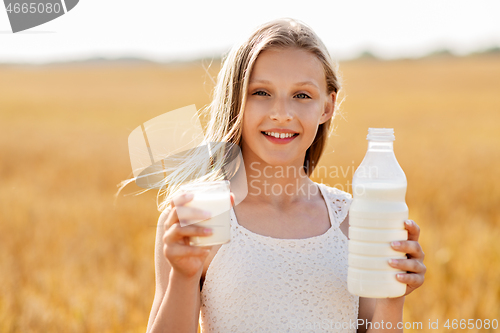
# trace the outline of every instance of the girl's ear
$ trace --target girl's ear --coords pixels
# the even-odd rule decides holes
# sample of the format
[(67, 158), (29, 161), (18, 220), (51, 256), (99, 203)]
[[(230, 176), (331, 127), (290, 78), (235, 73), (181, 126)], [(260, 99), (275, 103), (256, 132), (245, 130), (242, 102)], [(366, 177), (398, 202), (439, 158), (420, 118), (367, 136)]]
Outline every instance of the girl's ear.
[(335, 111), (336, 93), (332, 92), (327, 98), (325, 102), (324, 111), (320, 118), (320, 124), (322, 124), (329, 120), (334, 115)]

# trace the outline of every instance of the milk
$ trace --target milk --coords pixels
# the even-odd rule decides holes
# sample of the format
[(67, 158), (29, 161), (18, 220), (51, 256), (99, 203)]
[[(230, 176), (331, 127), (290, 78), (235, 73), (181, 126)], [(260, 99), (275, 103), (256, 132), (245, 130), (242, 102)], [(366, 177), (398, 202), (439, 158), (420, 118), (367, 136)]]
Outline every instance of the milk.
[(394, 229), (405, 230), (404, 224), (404, 220), (408, 219), (408, 208), (405, 202), (406, 185), (396, 184), (397, 185), (381, 182), (379, 183), (364, 183), (353, 185), (353, 193), (354, 199), (350, 207), (349, 216), (350, 226), (363, 228), (380, 229), (384, 232)]
[(350, 293), (364, 297), (375, 298), (396, 297), (404, 295), (407, 285), (396, 280), (396, 274), (406, 272), (398, 270), (388, 265), (389, 258), (406, 259), (406, 253), (394, 250), (389, 243), (393, 241), (407, 240), (408, 235), (404, 225), (404, 220), (408, 219), (408, 208), (405, 202), (406, 186), (406, 178), (395, 157), (392, 148), (392, 142), (389, 129), (370, 129), (369, 140), (369, 147), (365, 158), (355, 174), (353, 180), (353, 200), (349, 210), (349, 220), (348, 289)]
[[(182, 190), (194, 194), (193, 199), (184, 206), (194, 207), (211, 213), (211, 218), (204, 220), (197, 220), (181, 221), (182, 226), (193, 224), (212, 229), (212, 234), (208, 236), (190, 237), (190, 245), (199, 246), (209, 246), (226, 243), (230, 241), (230, 217), (231, 201), (228, 181), (222, 181), (220, 182), (209, 182), (200, 184), (188, 185), (181, 187)], [(179, 219), (183, 218), (179, 215)]]
[(208, 211), (212, 214), (210, 219), (200, 221), (200, 220), (194, 222), (196, 225), (212, 229), (212, 235), (199, 237), (191, 237), (190, 242), (191, 245), (202, 246), (209, 246), (217, 244), (221, 244), (229, 242), (230, 238), (230, 197), (229, 193), (223, 193), (214, 195), (200, 194), (195, 194), (193, 200), (185, 205)]

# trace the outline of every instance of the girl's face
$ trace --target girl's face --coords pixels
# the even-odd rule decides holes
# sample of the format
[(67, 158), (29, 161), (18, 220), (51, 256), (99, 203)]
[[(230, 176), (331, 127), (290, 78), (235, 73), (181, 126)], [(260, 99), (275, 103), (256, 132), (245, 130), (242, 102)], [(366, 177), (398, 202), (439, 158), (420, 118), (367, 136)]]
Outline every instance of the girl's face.
[(326, 81), (323, 67), (319, 59), (312, 53), (297, 48), (272, 49), (263, 51), (256, 60), (250, 79), (247, 94), (247, 99), (244, 112), (242, 134), (242, 150), (245, 160), (252, 162), (256, 161), (271, 165), (291, 165), (302, 166), (306, 151), (312, 144), (319, 126), (333, 116), (336, 93), (327, 94)]

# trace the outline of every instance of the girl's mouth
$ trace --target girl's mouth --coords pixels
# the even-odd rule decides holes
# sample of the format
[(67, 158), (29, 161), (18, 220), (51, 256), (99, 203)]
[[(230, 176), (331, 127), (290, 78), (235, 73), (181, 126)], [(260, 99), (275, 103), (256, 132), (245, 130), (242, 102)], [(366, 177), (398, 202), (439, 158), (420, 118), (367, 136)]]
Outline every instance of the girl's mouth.
[(285, 144), (292, 141), (293, 140), (300, 134), (298, 133), (287, 133), (267, 132), (261, 132), (267, 139), (273, 143), (281, 144)]

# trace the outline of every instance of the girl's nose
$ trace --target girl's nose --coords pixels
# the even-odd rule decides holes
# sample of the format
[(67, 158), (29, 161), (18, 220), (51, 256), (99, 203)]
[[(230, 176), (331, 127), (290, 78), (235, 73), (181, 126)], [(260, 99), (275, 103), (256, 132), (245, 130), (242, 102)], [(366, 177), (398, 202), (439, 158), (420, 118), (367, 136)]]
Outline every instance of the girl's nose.
[(293, 111), (290, 106), (287, 102), (285, 98), (276, 98), (274, 103), (273, 104), (270, 116), (271, 119), (274, 120), (281, 122), (285, 122), (289, 121), (293, 119)]

